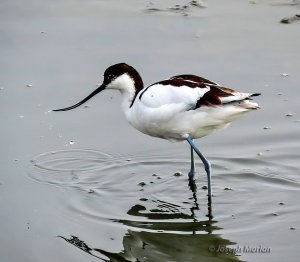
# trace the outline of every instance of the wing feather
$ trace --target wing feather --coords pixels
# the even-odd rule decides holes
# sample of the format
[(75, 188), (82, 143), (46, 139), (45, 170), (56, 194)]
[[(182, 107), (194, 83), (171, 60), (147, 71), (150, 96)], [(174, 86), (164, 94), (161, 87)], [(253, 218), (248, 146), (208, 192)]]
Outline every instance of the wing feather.
[(184, 74), (182, 75), (178, 75), (151, 85), (141, 91), (139, 98), (146, 106), (155, 107), (155, 108), (169, 104), (179, 104), (183, 110), (187, 110), (196, 109), (203, 106), (218, 106), (225, 104), (236, 102), (248, 99), (253, 96), (261, 95), (257, 93), (254, 94), (241, 92), (236, 91), (230, 88), (224, 87), (214, 82), (199, 76), (188, 74)]
[(200, 84), (213, 85), (220, 86), (217, 83), (202, 77), (190, 74), (184, 74), (180, 75), (177, 75), (170, 78), (168, 79), (173, 80), (183, 80), (196, 83), (200, 85)]
[(203, 83), (199, 83), (188, 81), (184, 79), (178, 78), (174, 78), (161, 81), (149, 86), (143, 90), (139, 93), (139, 98), (141, 102), (150, 107), (159, 107), (168, 104), (178, 104), (186, 110), (190, 110), (196, 106), (197, 102), (204, 94), (210, 90), (210, 87)]

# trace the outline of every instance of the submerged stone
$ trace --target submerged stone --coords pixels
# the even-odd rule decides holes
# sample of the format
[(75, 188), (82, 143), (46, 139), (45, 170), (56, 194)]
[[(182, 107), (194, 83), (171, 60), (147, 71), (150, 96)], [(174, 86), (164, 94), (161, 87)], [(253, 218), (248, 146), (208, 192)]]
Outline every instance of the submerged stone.
[(173, 174), (175, 175), (173, 176), (178, 176), (176, 177), (181, 176), (184, 175), (180, 172), (177, 172)]
[(262, 152), (258, 152), (257, 154), (258, 156), (262, 156), (264, 154)]

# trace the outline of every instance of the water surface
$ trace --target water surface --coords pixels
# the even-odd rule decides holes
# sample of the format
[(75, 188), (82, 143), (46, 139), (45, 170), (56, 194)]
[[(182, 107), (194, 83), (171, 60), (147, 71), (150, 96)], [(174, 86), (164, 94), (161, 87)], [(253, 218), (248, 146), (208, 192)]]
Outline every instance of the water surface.
[[(133, 1), (31, 1), (26, 6), (14, 1), (2, 1), (1, 6), (1, 68), (0, 89), (2, 129), (2, 150), (0, 183), (1, 259), (5, 261), (271, 261), (296, 261), (299, 251), (300, 208), (298, 198), (300, 190), (299, 163), (300, 110), (299, 105), (299, 23), (280, 24), (282, 18), (299, 13), (299, 5), (292, 5), (287, 1), (205, 1), (206, 8), (193, 6), (182, 8), (187, 2)], [(200, 149), (212, 162), (213, 205), (210, 209), (207, 203), (205, 174), (201, 162), (197, 162), (196, 184), (190, 184), (187, 178), (189, 167), (189, 146), (185, 143), (173, 143), (145, 136), (128, 125), (120, 109), (120, 94), (107, 91), (91, 100), (86, 106), (73, 111), (56, 113), (48, 110), (71, 105), (90, 93), (102, 79), (105, 67), (118, 62), (128, 62), (140, 72), (146, 84), (181, 73), (195, 73), (241, 91), (261, 92), (263, 96), (255, 98), (262, 108), (231, 124), (229, 128), (197, 141)]]

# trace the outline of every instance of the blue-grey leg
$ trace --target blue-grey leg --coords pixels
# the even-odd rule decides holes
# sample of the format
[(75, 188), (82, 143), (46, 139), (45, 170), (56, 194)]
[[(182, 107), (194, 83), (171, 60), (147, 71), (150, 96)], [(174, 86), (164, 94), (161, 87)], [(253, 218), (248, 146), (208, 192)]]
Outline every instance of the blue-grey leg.
[[(195, 171), (194, 156), (194, 151), (192, 146), (190, 146), (191, 152), (191, 168), (188, 174), (189, 178), (192, 179), (194, 178)], [(193, 142), (193, 139), (192, 140)]]
[(187, 140), (187, 141), (193, 149), (197, 154), (202, 161), (204, 165), (207, 175), (208, 193), (208, 197), (210, 201), (211, 199), (212, 194), (211, 185), (211, 165), (209, 161), (205, 158), (199, 150), (194, 143), (193, 139), (190, 137), (189, 137), (185, 139)]

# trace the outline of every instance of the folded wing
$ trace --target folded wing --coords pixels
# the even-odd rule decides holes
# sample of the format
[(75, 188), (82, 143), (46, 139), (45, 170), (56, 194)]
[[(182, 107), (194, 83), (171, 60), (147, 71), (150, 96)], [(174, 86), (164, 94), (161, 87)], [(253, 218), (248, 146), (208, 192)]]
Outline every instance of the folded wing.
[(249, 99), (260, 94), (256, 93), (255, 94), (239, 92), (229, 88), (223, 87), (216, 83), (204, 78), (194, 75), (184, 74), (186, 75), (178, 75), (156, 83), (144, 89), (139, 96), (142, 103), (149, 107), (157, 108), (169, 104), (177, 104), (184, 110), (191, 110), (206, 106), (210, 107), (215, 106), (221, 106), (226, 104), (233, 103)]

